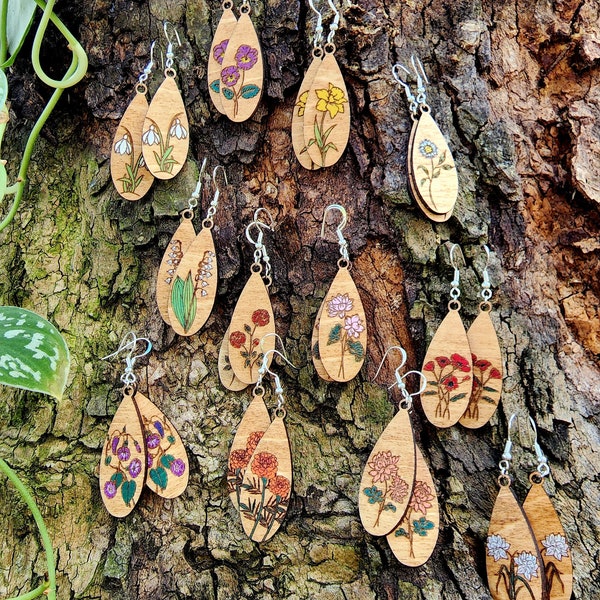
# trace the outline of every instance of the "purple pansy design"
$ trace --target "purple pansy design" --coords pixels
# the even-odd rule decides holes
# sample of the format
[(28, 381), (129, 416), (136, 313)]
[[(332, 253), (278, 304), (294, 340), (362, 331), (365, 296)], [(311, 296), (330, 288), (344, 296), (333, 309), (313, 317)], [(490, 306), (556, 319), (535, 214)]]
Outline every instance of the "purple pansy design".
[(170, 466), (170, 470), (175, 476), (179, 477), (183, 475), (185, 471), (185, 464), (183, 460), (179, 458), (174, 460), (173, 460)]
[(258, 59), (258, 50), (248, 45), (240, 45), (236, 53), (235, 58), (238, 67), (243, 70), (249, 70), (257, 63)]
[(222, 41), (218, 44), (214, 46), (213, 51), (213, 56), (216, 61), (221, 65), (223, 62), (224, 56), (230, 39), (227, 39)]
[(221, 79), (224, 84), (229, 87), (232, 87), (236, 85), (240, 77), (240, 73), (238, 67), (233, 65), (225, 68), (221, 71)]
[(110, 480), (105, 483), (104, 488), (104, 492), (105, 496), (109, 499), (111, 499), (115, 497), (117, 491), (117, 487), (114, 481)]

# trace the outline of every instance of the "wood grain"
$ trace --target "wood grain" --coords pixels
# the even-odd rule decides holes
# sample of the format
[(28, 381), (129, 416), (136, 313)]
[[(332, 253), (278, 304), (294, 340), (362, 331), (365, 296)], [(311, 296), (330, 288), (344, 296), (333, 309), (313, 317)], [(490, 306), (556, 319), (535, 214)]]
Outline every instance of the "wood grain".
[(319, 326), (323, 309), (325, 302), (322, 302), (319, 308), (312, 331), (311, 342), (311, 355), (314, 367), (320, 377), (326, 381), (330, 382), (334, 381), (327, 372), (320, 358), (319, 345)]
[(229, 338), (230, 328), (228, 327), (225, 333), (219, 350), (218, 363), (218, 371), (221, 384), (226, 388), (232, 391), (240, 391), (246, 388), (249, 384), (242, 382), (236, 377), (231, 365), (229, 354)]

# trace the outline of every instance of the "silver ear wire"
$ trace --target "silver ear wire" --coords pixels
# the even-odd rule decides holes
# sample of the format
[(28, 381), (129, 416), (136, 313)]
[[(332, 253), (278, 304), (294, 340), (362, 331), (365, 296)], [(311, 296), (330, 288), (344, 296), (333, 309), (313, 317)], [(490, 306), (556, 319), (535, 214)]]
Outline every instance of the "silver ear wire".
[(327, 37), (327, 43), (332, 45), (335, 34), (339, 27), (340, 17), (340, 12), (335, 5), (332, 0), (327, 0), (330, 7), (334, 13), (334, 19), (330, 27), (329, 33)]
[(538, 460), (537, 470), (542, 477), (548, 476), (550, 472), (547, 459), (538, 442), (537, 432), (537, 428), (535, 422), (531, 416), (529, 416), (529, 421), (535, 435), (533, 447), (536, 454), (537, 462)]
[(143, 70), (138, 79), (138, 84), (145, 84), (154, 67), (154, 60), (153, 56), (154, 50), (156, 44), (156, 40), (154, 40), (151, 45), (150, 50), (150, 58), (149, 62)]
[(317, 15), (317, 23), (315, 29), (315, 35), (313, 40), (313, 44), (314, 48), (320, 48), (322, 43), (323, 35), (323, 30), (322, 21), (323, 19), (322, 14), (315, 6), (312, 0), (308, 0), (309, 6), (313, 12)]
[[(253, 221), (246, 226), (246, 239), (255, 246), (254, 257), (254, 265), (260, 265), (261, 257), (264, 263), (264, 277), (270, 281), (270, 274), (271, 270), (270, 259), (266, 249), (262, 242), (264, 233), (264, 230), (274, 230), (274, 221), (270, 212), (266, 209), (261, 207), (255, 211)], [(270, 225), (264, 222), (259, 220), (260, 212), (266, 212), (270, 221)], [(253, 227), (257, 230), (257, 236), (256, 240), (253, 239), (250, 233)]]
[(387, 348), (387, 349), (382, 359), (375, 375), (372, 380), (374, 382), (377, 378), (389, 353), (394, 350), (398, 350), (401, 354), (402, 358), (401, 364), (396, 368), (396, 372), (403, 367), (406, 362), (407, 358), (407, 354), (403, 347), (399, 346), (391, 346)]
[(485, 302), (489, 302), (491, 298), (492, 294), (491, 289), (491, 285), (488, 270), (490, 255), (490, 251), (487, 245), (482, 245), (485, 250), (487, 259), (482, 274), (483, 279), (481, 295)]
[[(138, 338), (134, 332), (130, 330), (122, 339), (118, 349), (114, 352), (100, 359), (101, 360), (107, 360), (118, 355), (126, 350), (130, 350), (124, 360), (126, 364), (125, 370), (119, 379), (126, 385), (131, 385), (137, 381), (137, 377), (133, 371), (136, 361), (150, 352), (152, 348), (152, 344), (150, 340), (144, 337)], [(134, 355), (137, 343), (141, 341), (146, 342), (146, 349), (140, 354)]]
[(454, 275), (453, 279), (451, 283), (451, 288), (450, 295), (453, 300), (458, 300), (460, 294), (460, 290), (459, 286), (460, 282), (460, 272), (454, 258), (454, 253), (457, 247), (460, 252), (463, 259), (463, 263), (466, 264), (465, 260), (459, 245), (457, 244), (452, 244), (449, 251), (450, 257), (450, 263), (454, 270)]
[(192, 210), (197, 207), (199, 198), (200, 198), (204, 175), (204, 174), (208, 160), (206, 156), (203, 160), (200, 170), (199, 177), (195, 189), (190, 196), (188, 200), (188, 206), (190, 210)]
[[(272, 353), (278, 355), (294, 369), (299, 369), (283, 354), (275, 349), (270, 349), (264, 352), (262, 362), (258, 372), (258, 377), (255, 389), (258, 387), (262, 387), (262, 380), (265, 374), (269, 374), (273, 378), (274, 384), (274, 392), (278, 401), (277, 410), (282, 410), (285, 400), (283, 396), (283, 390), (279, 376), (269, 369), (269, 358)], [(262, 346), (262, 340), (265, 338), (261, 338), (261, 348)]]
[(327, 213), (331, 210), (338, 210), (342, 216), (342, 220), (336, 227), (336, 232), (338, 239), (338, 243), (340, 247), (340, 253), (342, 260), (349, 262), (348, 244), (343, 234), (343, 230), (347, 223), (347, 213), (345, 208), (339, 204), (332, 204), (327, 206), (324, 212), (323, 216), (321, 232), (321, 237), (325, 239), (325, 229)]
[(227, 174), (225, 168), (221, 165), (216, 165), (213, 170), (212, 179), (215, 190), (212, 200), (207, 211), (206, 217), (203, 223), (204, 226), (212, 227), (213, 223), (213, 218), (216, 213), (220, 196), (220, 190), (219, 186), (217, 182), (216, 175), (219, 169), (222, 169), (223, 175), (225, 181), (225, 185), (229, 185), (228, 184)]
[(168, 26), (171, 25), (179, 46), (181, 46), (181, 41), (178, 33), (176, 28), (168, 21), (164, 21), (163, 26), (163, 31), (168, 43), (167, 47), (166, 56), (165, 68), (168, 69), (172, 68), (174, 55), (173, 52), (173, 44), (168, 32)]

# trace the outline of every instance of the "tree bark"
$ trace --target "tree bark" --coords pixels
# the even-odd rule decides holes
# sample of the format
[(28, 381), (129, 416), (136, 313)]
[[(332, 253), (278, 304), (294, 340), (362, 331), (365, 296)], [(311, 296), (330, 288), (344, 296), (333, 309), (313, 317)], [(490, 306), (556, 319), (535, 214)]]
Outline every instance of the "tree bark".
[[(485, 572), (485, 544), (508, 417), (514, 412), (533, 416), (553, 474), (546, 485), (572, 545), (575, 599), (596, 598), (598, 588), (600, 400), (600, 146), (600, 2), (500, 2), (345, 2), (335, 52), (349, 89), (352, 123), (349, 148), (335, 167), (310, 173), (293, 156), (289, 127), (297, 90), (309, 62), (314, 21), (305, 3), (276, 0), (251, 4), (266, 63), (266, 92), (253, 119), (237, 125), (218, 115), (209, 100), (205, 78), (208, 47), (222, 9), (215, 0), (60, 2), (57, 11), (78, 35), (91, 58), (89, 74), (77, 88), (65, 93), (36, 147), (26, 200), (12, 227), (0, 236), (0, 303), (28, 307), (57, 324), (74, 356), (70, 384), (63, 402), (6, 388), (0, 391), (1, 454), (34, 491), (57, 551), (59, 598), (190, 599), (266, 598), (477, 600), (490, 599)], [(460, 243), (467, 265), (461, 266), (462, 318), (468, 326), (477, 315), (485, 242), (491, 247), (492, 317), (501, 340), (505, 365), (502, 403), (490, 424), (480, 430), (436, 429), (426, 422), (417, 400), (412, 416), (417, 440), (433, 473), (442, 510), (441, 536), (432, 558), (421, 568), (400, 567), (384, 541), (364, 533), (357, 512), (360, 475), (371, 449), (395, 410), (384, 386), (394, 378), (390, 362), (375, 383), (371, 381), (387, 346), (402, 343), (412, 368), (419, 368), (429, 341), (446, 312), (452, 272), (445, 243)], [(278, 225), (265, 239), (273, 267), (272, 295), (277, 329), (297, 370), (277, 366), (285, 390), (294, 474), (292, 504), (283, 526), (271, 541), (259, 546), (246, 539), (226, 492), (225, 475), (229, 446), (251, 394), (227, 392), (219, 383), (216, 366), (219, 345), (249, 271), (253, 253), (242, 232), (258, 206), (268, 207)], [(97, 476), (101, 445), (120, 398), (120, 363), (101, 361), (130, 329), (153, 340), (154, 351), (140, 375), (140, 389), (162, 408), (181, 433), (193, 469), (187, 491), (177, 500), (163, 500), (145, 490), (130, 517), (116, 521), (102, 507)], [(108, 158), (113, 132), (130, 99), (153, 38), (161, 41), (165, 18), (176, 26), (183, 45), (175, 50), (175, 65), (191, 124), (191, 151), (184, 171), (171, 182), (157, 182), (148, 196), (135, 204), (119, 198), (110, 181)], [(224, 164), (230, 181), (216, 214), (214, 233), (220, 272), (216, 306), (204, 329), (192, 338), (177, 337), (163, 324), (155, 304), (154, 285), (161, 256), (194, 187), (200, 161)], [(349, 384), (326, 384), (316, 376), (309, 356), (311, 327), (337, 267), (338, 249), (334, 236), (319, 237), (324, 207), (335, 201), (346, 207), (352, 274), (363, 299), (370, 329), (367, 365)], [(418, 209), (407, 192), (406, 157), (411, 120), (403, 91), (392, 80), (391, 65), (420, 56), (430, 79), (427, 101), (453, 152), (461, 186), (454, 216), (445, 224), (432, 224)], [(0, 596), (20, 594), (39, 584), (44, 564), (33, 521), (5, 481), (0, 485), (0, 515), (7, 526), (0, 540)], [(8, 166), (13, 178), (24, 139), (49, 92), (33, 75), (25, 47), (11, 74)], [(515, 492), (523, 501), (535, 459), (525, 428), (514, 449)], [(52, 31), (46, 44), (48, 68), (60, 72), (69, 57), (62, 40)], [(159, 66), (149, 85), (153, 94), (163, 77)]]

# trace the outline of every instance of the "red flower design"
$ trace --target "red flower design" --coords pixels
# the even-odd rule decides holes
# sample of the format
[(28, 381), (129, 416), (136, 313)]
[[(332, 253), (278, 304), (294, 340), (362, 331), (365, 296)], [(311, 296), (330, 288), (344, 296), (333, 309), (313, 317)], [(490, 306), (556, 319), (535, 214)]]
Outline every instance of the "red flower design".
[(256, 347), (260, 343), (259, 339), (255, 338), (252, 343), (253, 347)]
[(252, 462), (251, 468), (252, 472), (262, 478), (271, 479), (276, 475), (278, 466), (278, 461), (276, 456), (267, 452), (262, 452), (257, 454)]
[(494, 368), (490, 370), (489, 377), (492, 379), (501, 379), (501, 375), (498, 369)]
[(472, 361), (472, 363), (475, 363), (477, 360), (477, 356), (473, 353), (471, 353)]
[(435, 365), (434, 361), (430, 361), (424, 365), (423, 370), (426, 371), (434, 371)]
[(289, 480), (285, 476), (277, 475), (271, 479), (268, 488), (273, 494), (282, 498), (286, 498), (290, 491), (290, 484)]
[(442, 379), (442, 384), (445, 385), (448, 390), (453, 390), (457, 389), (459, 384), (457, 378), (453, 376), (449, 376), (451, 377), (446, 377)]
[(229, 342), (235, 349), (240, 349), (242, 345), (246, 342), (246, 336), (242, 331), (236, 331), (230, 334)]
[(446, 357), (436, 357), (436, 361), (441, 368), (443, 368), (451, 364), (450, 360)]
[(249, 457), (253, 453), (265, 432), (257, 431), (253, 432), (248, 436), (246, 446), (246, 451), (249, 455)]
[(251, 455), (245, 450), (239, 449), (233, 451), (230, 456), (229, 462), (229, 466), (231, 470), (242, 469), (246, 467)]
[(490, 361), (485, 360), (481, 359), (483, 360), (475, 360), (474, 362), (474, 366), (481, 370), (483, 372), (487, 370), (491, 365)]
[(253, 312), (251, 319), (254, 324), (260, 327), (262, 327), (268, 324), (270, 320), (270, 316), (267, 310), (262, 309), (258, 309)]
[(452, 354), (451, 357), (452, 365), (464, 372), (469, 372), (471, 369), (470, 365), (467, 359), (462, 356), (458, 354)]

